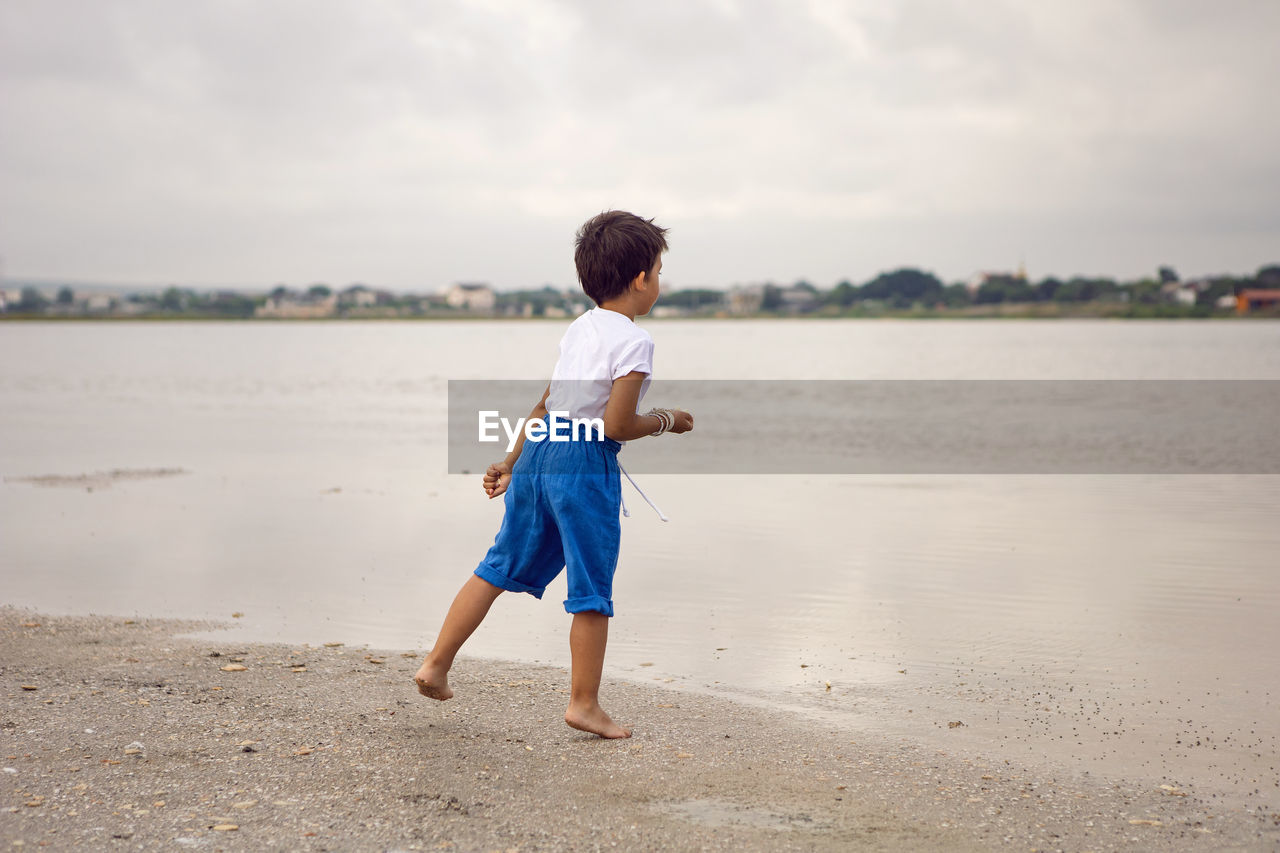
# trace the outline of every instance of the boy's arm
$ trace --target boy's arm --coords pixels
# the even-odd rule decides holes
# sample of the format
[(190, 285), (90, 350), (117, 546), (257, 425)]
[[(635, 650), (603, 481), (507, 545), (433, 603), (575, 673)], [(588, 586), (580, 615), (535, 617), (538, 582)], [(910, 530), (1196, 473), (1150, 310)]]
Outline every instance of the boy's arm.
[[(525, 431), (521, 430), (513, 449), (502, 462), (491, 464), (488, 468), (483, 478), (483, 486), (486, 493), (491, 499), (506, 492), (513, 468), (521, 453), (525, 439)], [(549, 395), (550, 385), (548, 385), (539, 401), (530, 412), (529, 419), (543, 418), (547, 415), (546, 402)]]
[[(638, 414), (636, 410), (643, 381), (648, 374), (636, 371), (614, 380), (604, 416), (605, 436), (617, 441), (628, 441), (650, 435), (659, 429), (663, 421), (655, 415)], [(693, 417), (687, 412), (673, 409), (674, 422), (669, 431), (677, 433), (687, 432), (693, 428)]]

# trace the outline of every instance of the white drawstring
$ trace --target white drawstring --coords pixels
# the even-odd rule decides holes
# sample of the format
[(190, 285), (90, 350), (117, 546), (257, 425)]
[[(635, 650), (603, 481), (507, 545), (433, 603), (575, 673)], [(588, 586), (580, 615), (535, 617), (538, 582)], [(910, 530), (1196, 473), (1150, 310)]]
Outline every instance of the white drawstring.
[[(626, 478), (650, 507), (654, 510), (663, 522), (668, 522), (669, 518), (650, 500), (620, 464), (619, 465), (619, 470)], [(630, 513), (626, 506), (625, 497), (622, 500), (622, 510), (624, 517), (630, 517)]]

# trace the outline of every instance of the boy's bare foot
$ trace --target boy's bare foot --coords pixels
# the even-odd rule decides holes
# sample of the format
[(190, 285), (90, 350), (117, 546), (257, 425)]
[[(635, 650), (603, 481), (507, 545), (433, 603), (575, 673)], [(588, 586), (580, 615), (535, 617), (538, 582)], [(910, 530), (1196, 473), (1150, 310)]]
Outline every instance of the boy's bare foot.
[(565, 720), (568, 725), (576, 729), (596, 734), (604, 738), (630, 738), (632, 731), (615, 723), (599, 705), (578, 707), (571, 705), (565, 715)]
[(430, 665), (429, 660), (424, 662), (414, 678), (420, 693), (427, 697), (441, 701), (450, 699), (454, 694), (448, 683), (448, 669)]

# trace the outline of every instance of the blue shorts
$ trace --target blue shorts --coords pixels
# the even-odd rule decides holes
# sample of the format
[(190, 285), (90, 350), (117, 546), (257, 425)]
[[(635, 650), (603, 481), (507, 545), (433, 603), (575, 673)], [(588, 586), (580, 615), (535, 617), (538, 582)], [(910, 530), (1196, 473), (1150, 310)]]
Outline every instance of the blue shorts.
[(505, 514), (495, 542), (473, 574), (504, 590), (529, 593), (541, 599), (547, 585), (563, 570), (567, 568), (568, 598), (564, 603), (567, 613), (594, 611), (611, 617), (614, 612), (611, 591), (619, 553), (621, 485), (616, 456), (622, 445), (606, 437), (587, 439), (580, 437), (573, 441), (526, 440), (505, 494)]

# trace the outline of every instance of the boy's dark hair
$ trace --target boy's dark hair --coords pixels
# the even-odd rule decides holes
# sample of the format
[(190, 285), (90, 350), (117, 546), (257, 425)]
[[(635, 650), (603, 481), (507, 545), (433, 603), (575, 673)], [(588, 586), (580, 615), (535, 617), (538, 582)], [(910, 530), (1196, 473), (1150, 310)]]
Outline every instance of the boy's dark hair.
[(575, 263), (580, 282), (587, 295), (598, 305), (625, 293), (633, 279), (642, 272), (651, 272), (667, 245), (665, 238), (666, 230), (629, 212), (615, 210), (603, 212), (584, 223), (575, 236)]

